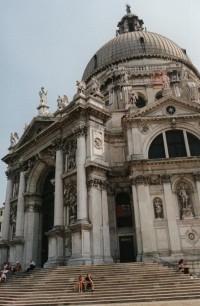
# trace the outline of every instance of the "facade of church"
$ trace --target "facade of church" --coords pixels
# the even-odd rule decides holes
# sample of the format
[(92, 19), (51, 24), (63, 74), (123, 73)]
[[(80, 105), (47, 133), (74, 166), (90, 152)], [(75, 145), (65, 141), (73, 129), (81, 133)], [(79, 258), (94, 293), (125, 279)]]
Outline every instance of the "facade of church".
[(57, 98), (58, 110), (53, 114), (49, 112), (47, 91), (41, 87), (38, 114), (26, 128), (20, 140), (16, 133), (11, 135), (11, 144), (8, 154), (2, 159), (8, 166), (7, 173), (7, 186), (0, 252), (1, 263), (6, 261), (15, 262), (19, 260), (26, 267), (32, 258), (39, 266), (94, 264), (151, 260), (155, 257), (171, 261), (175, 261), (184, 256), (191, 260), (200, 260), (200, 130), (200, 75), (183, 49), (170, 40), (158, 34), (149, 32), (143, 30), (143, 21), (133, 14), (127, 4), (127, 13), (118, 24), (117, 35), (98, 50), (86, 67), (81, 81), (77, 83), (77, 92), (70, 104), (66, 96)]

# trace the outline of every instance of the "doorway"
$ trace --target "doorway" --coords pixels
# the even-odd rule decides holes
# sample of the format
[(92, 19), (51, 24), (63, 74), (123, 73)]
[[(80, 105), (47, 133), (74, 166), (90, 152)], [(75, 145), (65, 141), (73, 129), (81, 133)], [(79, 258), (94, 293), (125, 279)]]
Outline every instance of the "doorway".
[(120, 258), (120, 260), (121, 263), (130, 262), (134, 262), (136, 259), (134, 252), (133, 236), (120, 236), (119, 239)]
[(52, 182), (52, 181), (55, 177), (55, 171), (53, 168), (48, 174), (45, 180), (43, 187), (42, 197), (43, 201), (42, 210), (42, 257), (41, 255), (42, 266), (48, 259), (48, 237), (45, 233), (52, 229), (54, 224), (54, 186)]

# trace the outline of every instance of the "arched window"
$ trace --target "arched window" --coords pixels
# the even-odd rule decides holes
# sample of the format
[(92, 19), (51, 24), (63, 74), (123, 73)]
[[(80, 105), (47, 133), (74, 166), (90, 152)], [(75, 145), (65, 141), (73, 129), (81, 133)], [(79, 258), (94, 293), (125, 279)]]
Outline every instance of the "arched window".
[(132, 213), (131, 209), (130, 198), (128, 194), (124, 192), (122, 192), (118, 194), (116, 198), (116, 217), (117, 227), (128, 227), (132, 226)]
[(149, 149), (149, 159), (165, 158), (182, 157), (199, 156), (200, 154), (200, 141), (197, 137), (190, 133), (182, 130), (169, 130), (160, 134), (153, 140)]

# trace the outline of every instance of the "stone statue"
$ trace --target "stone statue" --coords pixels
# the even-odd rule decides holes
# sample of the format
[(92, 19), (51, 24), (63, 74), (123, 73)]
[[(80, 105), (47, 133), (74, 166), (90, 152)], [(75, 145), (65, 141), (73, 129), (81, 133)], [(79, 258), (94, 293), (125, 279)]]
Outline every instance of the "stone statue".
[(163, 216), (163, 211), (162, 202), (160, 198), (155, 198), (154, 204), (155, 210), (155, 217), (158, 218), (162, 218)]
[(180, 206), (180, 216), (181, 220), (183, 218), (193, 217), (192, 205), (190, 196), (190, 192), (188, 188), (187, 186), (186, 188), (186, 184), (181, 184), (180, 189), (178, 191), (178, 195)]
[(189, 196), (186, 190), (184, 185), (183, 184), (179, 192), (179, 193), (181, 200), (183, 209), (184, 208), (188, 208), (189, 200)]
[(42, 88), (41, 86), (41, 89), (39, 93), (40, 99), (40, 103), (43, 104), (47, 104), (47, 95), (48, 91), (45, 91), (43, 86)]
[(128, 84), (129, 83), (128, 74), (125, 68), (124, 71), (121, 77), (122, 84), (123, 83)]
[(12, 230), (12, 239), (15, 235), (16, 229), (16, 216), (17, 212), (16, 208), (13, 208), (10, 213), (10, 223)]
[(75, 222), (77, 219), (77, 197), (74, 191), (72, 190), (70, 190), (67, 201), (68, 202), (69, 210), (69, 224), (75, 223)]
[(92, 79), (93, 84), (92, 85), (92, 91), (93, 93), (100, 92), (100, 83), (94, 76)]
[(127, 2), (126, 7), (127, 14), (131, 13), (131, 7)]
[(138, 96), (137, 92), (132, 89), (129, 91), (129, 104), (135, 105), (136, 107), (136, 101), (137, 103)]
[(163, 87), (162, 85), (163, 89), (169, 89), (170, 87), (170, 78), (166, 75), (168, 74), (164, 73), (163, 74), (161, 77), (162, 83)]
[(78, 89), (78, 93), (80, 93), (85, 94), (86, 88), (86, 83), (85, 82), (81, 80), (82, 81), (76, 81), (77, 89)]
[(11, 146), (12, 146), (16, 145), (17, 141), (18, 143), (19, 137), (17, 133), (18, 132), (15, 132), (10, 134), (10, 138)]
[(76, 167), (75, 154), (71, 154), (68, 159), (68, 165), (67, 163), (68, 167), (68, 171), (72, 170)]
[(69, 104), (68, 98), (65, 94), (62, 98), (58, 95), (57, 103), (58, 109), (58, 110), (62, 110), (63, 109)]

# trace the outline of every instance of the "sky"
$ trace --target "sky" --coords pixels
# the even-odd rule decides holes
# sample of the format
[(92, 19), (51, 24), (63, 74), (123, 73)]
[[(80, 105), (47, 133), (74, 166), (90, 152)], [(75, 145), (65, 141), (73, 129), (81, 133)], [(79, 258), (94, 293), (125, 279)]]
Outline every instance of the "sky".
[[(0, 157), (3, 158), (7, 154), (10, 143), (10, 133), (17, 132), (20, 138), (24, 131), (25, 124), (29, 124), (33, 117), (37, 116), (37, 107), (39, 103), (39, 92), (42, 86), (48, 91), (48, 103), (52, 114), (57, 108), (57, 96), (67, 95), (70, 102), (76, 92), (76, 80), (81, 80), (85, 68), (90, 59), (103, 44), (115, 37), (118, 22), (126, 14), (125, 5), (128, 1), (131, 7), (131, 11), (143, 19), (147, 31), (158, 33), (170, 39), (186, 50), (188, 55), (196, 67), (200, 72), (200, 0), (66, 0), (0, 0), (0, 105), (1, 109), (0, 132)], [(0, 160), (0, 207), (5, 201), (7, 180), (5, 175), (6, 165)]]

